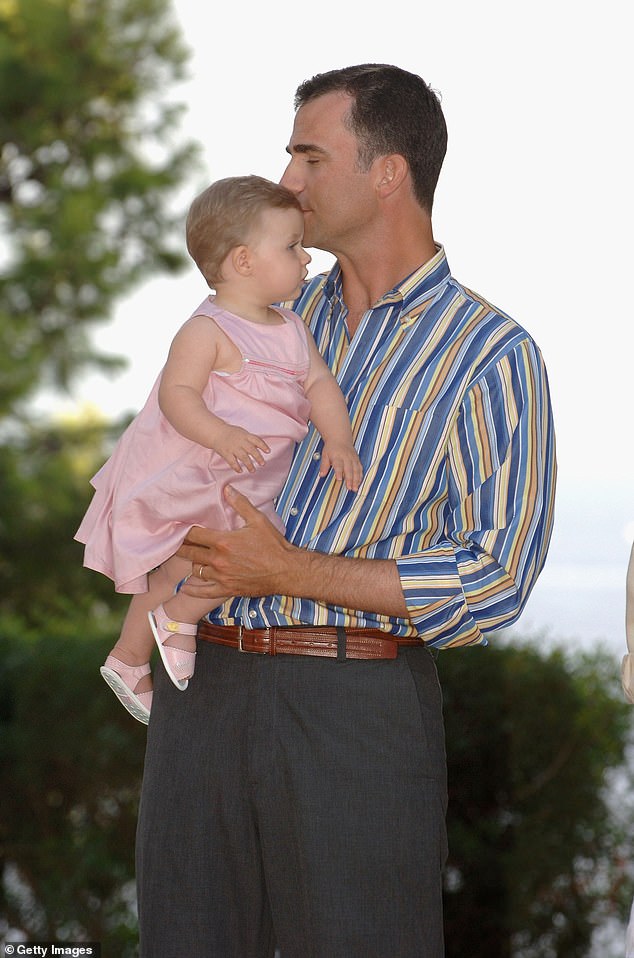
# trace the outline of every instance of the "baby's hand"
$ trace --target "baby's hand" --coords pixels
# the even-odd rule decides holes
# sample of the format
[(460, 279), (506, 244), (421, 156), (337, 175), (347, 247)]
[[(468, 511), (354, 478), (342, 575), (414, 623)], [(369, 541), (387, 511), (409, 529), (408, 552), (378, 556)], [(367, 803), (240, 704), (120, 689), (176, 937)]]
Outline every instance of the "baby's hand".
[(214, 439), (212, 448), (220, 455), (235, 472), (242, 473), (244, 467), (251, 473), (255, 472), (256, 465), (264, 465), (264, 459), (262, 453), (269, 453), (270, 449), (264, 440), (240, 427), (225, 424)]
[(332, 467), (338, 481), (345, 480), (347, 488), (353, 492), (358, 490), (363, 474), (362, 466), (357, 453), (353, 445), (348, 443), (341, 443), (332, 442), (325, 443), (321, 456), (320, 477), (324, 477)]

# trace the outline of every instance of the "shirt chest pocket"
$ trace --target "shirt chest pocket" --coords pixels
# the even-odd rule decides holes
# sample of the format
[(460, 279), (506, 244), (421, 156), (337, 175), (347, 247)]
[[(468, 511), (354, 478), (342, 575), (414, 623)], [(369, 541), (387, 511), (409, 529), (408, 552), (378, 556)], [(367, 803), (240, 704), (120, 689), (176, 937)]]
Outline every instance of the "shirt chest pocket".
[(374, 408), (359, 432), (357, 444), (366, 474), (374, 473), (381, 481), (387, 473), (395, 481), (397, 477), (415, 469), (420, 478), (434, 468), (434, 462), (443, 459), (450, 419), (444, 410), (423, 411), (419, 409), (386, 404)]

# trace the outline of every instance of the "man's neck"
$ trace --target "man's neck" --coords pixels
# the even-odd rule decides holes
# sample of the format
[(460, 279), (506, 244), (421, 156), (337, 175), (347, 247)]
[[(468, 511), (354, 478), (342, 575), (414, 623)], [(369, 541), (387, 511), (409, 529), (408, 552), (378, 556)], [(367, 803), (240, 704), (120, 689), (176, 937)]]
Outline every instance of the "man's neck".
[(436, 255), (437, 249), (430, 230), (427, 235), (411, 237), (411, 242), (404, 242), (401, 235), (397, 243), (379, 247), (376, 243), (372, 251), (353, 256), (339, 255), (338, 259), (342, 272), (343, 298), (348, 311), (347, 319), (349, 334), (353, 336), (365, 312), (405, 278)]

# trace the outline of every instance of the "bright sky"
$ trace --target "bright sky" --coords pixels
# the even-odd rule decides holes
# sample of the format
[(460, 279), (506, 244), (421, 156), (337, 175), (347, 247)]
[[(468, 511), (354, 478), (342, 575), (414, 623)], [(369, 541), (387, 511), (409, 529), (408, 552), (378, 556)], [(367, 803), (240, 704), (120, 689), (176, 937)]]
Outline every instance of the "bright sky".
[[(599, 5), (573, 0), (540, 0), (519, 6), (504, 0), (445, 0), (428, 5), (394, 0), (387, 4), (346, 4), (325, 0), (307, 7), (295, 3), (214, 5), (208, 10), (197, 0), (174, 0), (175, 12), (192, 55), (189, 84), (175, 93), (189, 104), (182, 131), (202, 142), (208, 178), (254, 172), (277, 180), (285, 167), (285, 148), (292, 125), (292, 97), (297, 83), (318, 72), (359, 62), (389, 62), (421, 74), (441, 95), (449, 130), (449, 151), (437, 192), (434, 218), (436, 239), (445, 245), (453, 275), (517, 319), (538, 340), (549, 370), (557, 426), (560, 470), (560, 509), (552, 553), (559, 565), (582, 555), (590, 564), (597, 549), (599, 561), (623, 568), (634, 533), (634, 447), (632, 421), (634, 344), (632, 304), (627, 291), (632, 270), (633, 191), (631, 34), (623, 0), (605, 0)], [(140, 408), (166, 354), (172, 335), (207, 291), (194, 267), (180, 279), (153, 279), (118, 307), (114, 321), (98, 334), (101, 347), (130, 358), (130, 370), (113, 381), (90, 377), (74, 395), (75, 402), (94, 401), (110, 415)], [(322, 269), (330, 258), (317, 252), (313, 265)]]

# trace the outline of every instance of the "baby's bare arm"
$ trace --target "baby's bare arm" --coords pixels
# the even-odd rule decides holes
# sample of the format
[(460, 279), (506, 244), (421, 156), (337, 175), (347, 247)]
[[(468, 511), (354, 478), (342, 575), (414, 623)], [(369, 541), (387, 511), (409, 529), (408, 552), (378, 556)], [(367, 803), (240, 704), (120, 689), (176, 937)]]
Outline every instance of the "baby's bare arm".
[(195, 316), (180, 329), (172, 343), (159, 388), (159, 404), (164, 415), (179, 433), (190, 440), (219, 453), (236, 472), (241, 472), (244, 465), (250, 472), (254, 470), (254, 461), (260, 465), (264, 462), (262, 454), (270, 450), (261, 438), (228, 423), (209, 410), (201, 397), (212, 371), (223, 367), (232, 356), (226, 339), (213, 321), (204, 316)]
[(324, 477), (331, 467), (338, 480), (345, 479), (347, 487), (356, 492), (362, 479), (362, 467), (355, 448), (347, 406), (343, 395), (334, 377), (318, 351), (313, 339), (309, 334), (308, 339), (311, 365), (305, 388), (307, 396), (311, 403), (311, 419), (324, 440), (320, 473)]

